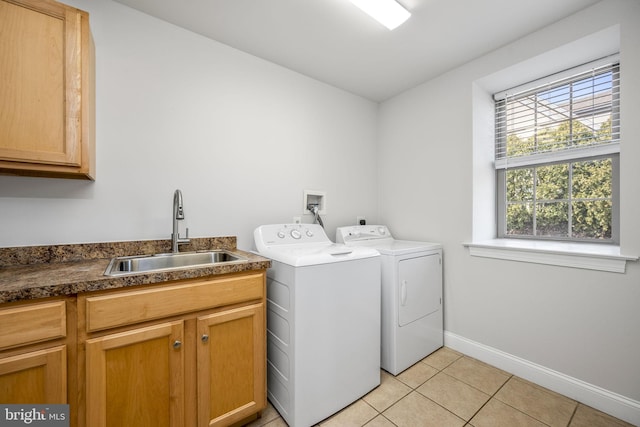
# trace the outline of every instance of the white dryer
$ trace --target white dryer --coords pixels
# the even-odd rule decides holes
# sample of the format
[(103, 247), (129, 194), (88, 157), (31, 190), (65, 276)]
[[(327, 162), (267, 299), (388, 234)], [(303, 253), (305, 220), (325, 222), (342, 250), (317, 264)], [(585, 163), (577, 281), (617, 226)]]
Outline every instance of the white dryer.
[(267, 384), (268, 398), (290, 427), (305, 427), (314, 425), (355, 401), (380, 384), (380, 255), (375, 249), (350, 247), (330, 241), (321, 226), (316, 224), (277, 224), (258, 227), (254, 232), (255, 245), (259, 254), (272, 260), (272, 266), (267, 272)]
[(381, 367), (395, 376), (442, 346), (444, 342), (443, 327), (442, 248), (440, 244), (425, 242), (398, 240), (394, 239), (387, 227), (382, 225), (338, 227), (336, 234), (336, 242), (352, 247), (368, 247), (377, 249), (381, 255), (382, 300), (381, 327)]

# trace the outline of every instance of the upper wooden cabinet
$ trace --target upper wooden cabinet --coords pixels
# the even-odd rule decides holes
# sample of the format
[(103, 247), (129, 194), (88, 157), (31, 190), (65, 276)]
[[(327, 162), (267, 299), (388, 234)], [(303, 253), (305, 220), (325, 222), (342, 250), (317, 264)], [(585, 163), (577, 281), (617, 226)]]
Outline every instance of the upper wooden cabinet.
[(89, 27), (89, 16), (85, 12), (51, 0), (0, 0), (0, 101), (0, 173), (18, 175), (70, 178), (95, 179), (95, 117), (94, 80), (95, 66), (93, 42)]

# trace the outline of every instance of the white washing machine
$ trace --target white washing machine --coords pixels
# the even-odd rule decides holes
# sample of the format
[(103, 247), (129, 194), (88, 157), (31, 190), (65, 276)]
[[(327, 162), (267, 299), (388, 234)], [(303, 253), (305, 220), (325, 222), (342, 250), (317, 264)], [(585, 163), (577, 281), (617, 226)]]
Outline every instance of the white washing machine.
[(394, 239), (386, 226), (378, 225), (357, 226), (339, 227), (336, 233), (336, 242), (343, 243), (351, 247), (373, 247), (381, 253), (382, 292), (381, 367), (395, 376), (444, 345), (442, 297), (443, 293), (442, 280), (442, 249), (441, 244)]
[(322, 227), (316, 224), (278, 224), (260, 226), (253, 232), (257, 253), (272, 260), (272, 266), (267, 272), (267, 385), (269, 399), (290, 427), (305, 427), (313, 425), (352, 403), (380, 384), (380, 354), (381, 296), (380, 255), (375, 249), (350, 247), (334, 243), (328, 239)]

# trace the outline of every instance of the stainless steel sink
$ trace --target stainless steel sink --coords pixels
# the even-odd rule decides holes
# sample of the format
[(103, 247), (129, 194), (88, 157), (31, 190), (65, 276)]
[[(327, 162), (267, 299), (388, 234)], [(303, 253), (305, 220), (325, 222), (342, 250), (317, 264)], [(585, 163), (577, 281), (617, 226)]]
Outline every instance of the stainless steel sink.
[(164, 271), (182, 269), (196, 267), (202, 267), (220, 264), (240, 263), (247, 262), (247, 258), (222, 250), (214, 250), (216, 251), (175, 253), (140, 256), (118, 257), (112, 259), (104, 274), (108, 276), (116, 276), (136, 273)]

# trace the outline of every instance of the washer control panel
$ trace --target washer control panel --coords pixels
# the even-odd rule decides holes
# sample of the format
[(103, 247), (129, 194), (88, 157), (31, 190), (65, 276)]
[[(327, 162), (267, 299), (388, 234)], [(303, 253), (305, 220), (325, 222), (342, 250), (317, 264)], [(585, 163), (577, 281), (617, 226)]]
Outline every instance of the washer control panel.
[(375, 240), (384, 239), (391, 239), (392, 235), (386, 226), (382, 225), (356, 225), (354, 226), (338, 227), (336, 231), (336, 243), (345, 243), (357, 241)]
[(260, 246), (264, 247), (269, 246), (299, 244), (324, 243), (332, 243), (327, 236), (323, 228), (318, 224), (274, 224), (270, 225), (264, 225), (257, 228), (254, 232), (254, 239), (257, 247), (260, 251)]

